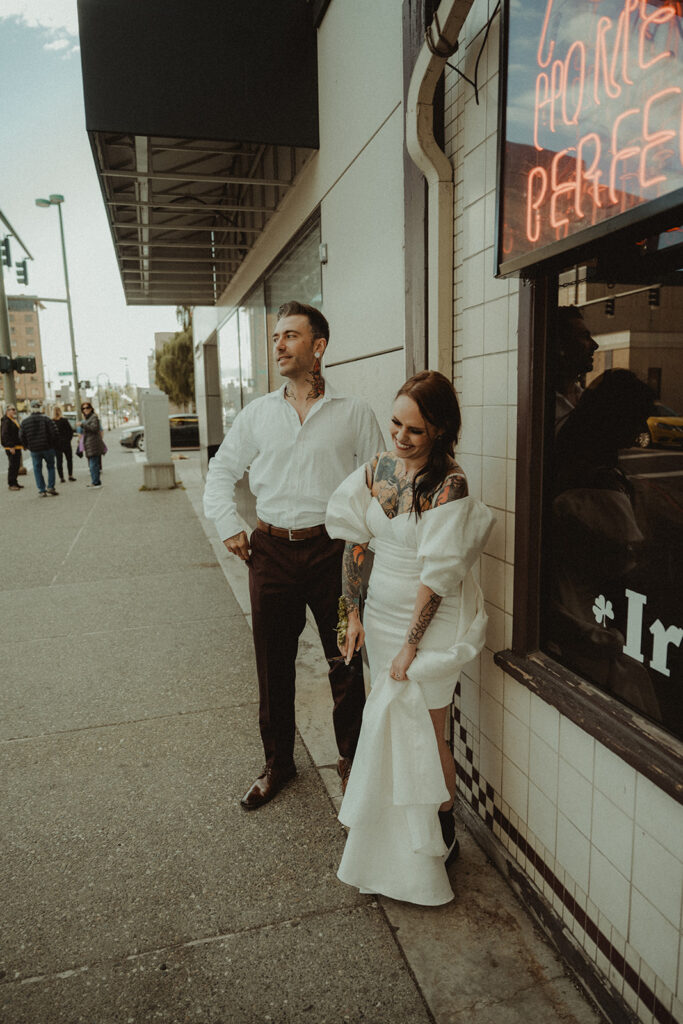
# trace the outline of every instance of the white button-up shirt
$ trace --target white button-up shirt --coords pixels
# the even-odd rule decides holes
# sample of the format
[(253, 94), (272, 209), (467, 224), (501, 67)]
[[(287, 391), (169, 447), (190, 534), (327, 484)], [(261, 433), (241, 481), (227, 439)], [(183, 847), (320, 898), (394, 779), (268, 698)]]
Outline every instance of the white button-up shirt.
[(294, 407), (284, 398), (285, 384), (278, 390), (251, 402), (239, 413), (209, 466), (203, 502), (206, 516), (215, 522), (221, 541), (238, 534), (243, 527), (237, 514), (234, 496), (236, 484), (250, 466), (249, 484), (256, 499), (256, 512), (260, 519), (276, 527), (299, 529), (324, 523), (328, 500), (336, 488), (352, 471), (384, 448), (383, 437), (371, 408), (360, 398), (338, 395), (326, 381), (324, 397), (311, 407), (302, 424)]

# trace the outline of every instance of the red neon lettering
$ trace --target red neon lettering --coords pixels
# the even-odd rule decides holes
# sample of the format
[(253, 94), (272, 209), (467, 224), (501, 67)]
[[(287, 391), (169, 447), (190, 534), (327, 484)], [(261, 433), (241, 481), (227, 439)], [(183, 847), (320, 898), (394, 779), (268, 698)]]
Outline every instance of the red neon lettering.
[[(584, 192), (584, 181), (593, 183), (585, 186), (585, 191), (590, 193), (592, 187), (593, 208), (598, 208), (602, 206), (599, 193), (599, 181), (602, 174), (599, 165), (602, 149), (601, 140), (597, 133), (592, 132), (583, 137), (579, 142), (577, 148), (577, 166), (576, 189), (574, 207), (575, 212), (578, 218), (583, 219), (584, 215), (582, 199)], [(583, 150), (588, 144), (593, 144), (594, 148), (593, 161), (587, 169), (583, 170), (584, 160)]]
[(541, 57), (551, 13), (554, 0), (547, 0), (547, 5), (537, 52), (537, 63), (539, 67), (547, 67), (551, 61), (555, 43), (553, 39), (549, 41), (548, 54), (545, 60)]
[(643, 22), (640, 28), (639, 51), (639, 66), (645, 70), (661, 60), (673, 57), (672, 50), (666, 50), (644, 63), (644, 51), (646, 38), (653, 43), (656, 30), (650, 29), (650, 25), (656, 26), (664, 24), (676, 17), (676, 10), (670, 6), (658, 8), (650, 14), (646, 15), (646, 8), (647, 0), (640, 0), (641, 5), (640, 16)]
[(647, 155), (650, 150), (667, 142), (675, 136), (675, 130), (665, 129), (652, 133), (649, 129), (650, 106), (666, 95), (681, 94), (681, 88), (672, 86), (657, 93), (650, 97), (645, 104), (643, 118), (643, 136), (645, 143), (641, 151), (639, 171), (641, 188), (646, 189), (666, 180), (666, 174), (659, 174), (647, 180), (646, 175), (646, 167)]
[[(565, 65), (565, 76), (564, 83), (565, 87), (563, 91), (562, 102), (563, 120), (566, 125), (578, 124), (579, 115), (582, 108), (585, 83), (586, 59), (586, 48), (582, 41), (576, 40), (570, 48), (567, 54)], [(572, 54), (575, 48), (579, 56), (578, 67), (578, 76), (579, 92), (573, 116), (569, 118), (567, 110), (567, 96), (569, 89), (569, 71), (571, 64)]]
[(596, 33), (595, 52), (594, 99), (596, 104), (600, 104), (599, 91), (599, 81), (602, 65), (602, 74), (605, 91), (608, 97), (615, 98), (621, 94), (621, 87), (613, 81), (607, 55), (607, 46), (605, 37), (612, 27), (613, 23), (612, 19), (606, 16), (599, 19)]
[(558, 171), (560, 162), (567, 154), (569, 150), (565, 149), (557, 153), (552, 160), (551, 169), (551, 193), (549, 219), (549, 223), (553, 228), (558, 229), (569, 224), (569, 219), (566, 215), (558, 214), (557, 207), (558, 200), (563, 196), (575, 190), (576, 184), (574, 180), (562, 182), (558, 181)]
[(562, 61), (558, 60), (553, 62), (551, 74), (550, 103), (550, 131), (555, 133), (555, 111), (556, 101), (563, 97), (565, 91), (564, 84), (564, 65)]
[(610, 170), (609, 193), (610, 202), (616, 205), (619, 201), (615, 187), (616, 180), (617, 164), (639, 154), (640, 150), (640, 146), (628, 146), (620, 150), (618, 147), (618, 132), (622, 121), (631, 116), (640, 112), (640, 108), (631, 108), (617, 116), (613, 125), (611, 146), (612, 158)]
[(630, 33), (630, 15), (638, 8), (640, 0), (626, 0), (624, 7), (617, 21), (617, 28), (614, 51), (610, 70), (612, 79), (616, 83), (616, 68), (620, 54), (622, 63), (621, 74), (623, 82), (629, 85), (634, 84), (628, 75), (628, 64)]
[[(546, 170), (541, 167), (535, 167), (529, 173), (527, 180), (527, 202), (526, 233), (528, 241), (533, 243), (537, 242), (540, 236), (541, 230), (539, 209), (543, 206), (547, 190), (548, 178)], [(540, 190), (534, 199), (535, 181), (540, 183)]]
[[(539, 141), (539, 121), (541, 109), (547, 105), (550, 101), (549, 94), (549, 79), (546, 73), (542, 72), (537, 76), (536, 83), (536, 89), (534, 115), (534, 145), (536, 149), (541, 150), (544, 148)], [(544, 90), (545, 98), (539, 100), (539, 94), (541, 90), (541, 86), (544, 86)]]

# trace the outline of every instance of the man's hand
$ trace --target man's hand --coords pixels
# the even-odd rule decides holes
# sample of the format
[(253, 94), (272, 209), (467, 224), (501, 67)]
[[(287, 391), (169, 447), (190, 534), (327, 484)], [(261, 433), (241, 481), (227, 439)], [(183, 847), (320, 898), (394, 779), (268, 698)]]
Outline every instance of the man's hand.
[(229, 552), (237, 556), (243, 561), (248, 561), (250, 552), (247, 535), (244, 530), (239, 533), (222, 541)]

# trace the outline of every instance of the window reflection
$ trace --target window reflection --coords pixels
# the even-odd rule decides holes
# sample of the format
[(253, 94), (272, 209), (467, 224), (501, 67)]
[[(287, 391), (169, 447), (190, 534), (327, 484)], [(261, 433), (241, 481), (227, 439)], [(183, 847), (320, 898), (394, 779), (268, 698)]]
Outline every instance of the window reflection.
[(554, 393), (551, 470), (547, 476), (548, 536), (545, 565), (549, 601), (545, 602), (544, 649), (572, 670), (683, 738), (683, 495), (683, 283), (680, 272), (670, 272), (659, 280), (610, 282), (594, 280), (595, 272), (585, 266), (562, 276), (555, 338), (550, 355)]

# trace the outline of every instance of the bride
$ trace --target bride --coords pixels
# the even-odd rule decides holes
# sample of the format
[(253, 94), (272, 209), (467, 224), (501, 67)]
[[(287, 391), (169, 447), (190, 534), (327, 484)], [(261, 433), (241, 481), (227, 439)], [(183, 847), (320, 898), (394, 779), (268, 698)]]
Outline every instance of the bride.
[[(354, 471), (340, 486), (329, 501), (326, 523), (329, 536), (346, 540), (342, 587), (348, 623), (340, 651), (346, 662), (366, 643), (373, 686), (365, 706), (361, 735), (339, 817), (350, 830), (337, 876), (361, 890), (423, 905), (440, 905), (454, 898), (445, 866), (457, 853), (453, 808), (456, 783), (455, 763), (444, 736), (446, 720), (459, 672), (482, 649), (487, 621), (481, 591), (470, 570), (485, 544), (494, 519), (486, 507), (468, 494), (466, 477), (453, 457), (462, 419), (452, 384), (439, 372), (424, 371), (408, 379), (396, 395), (390, 427), (394, 448)], [(362, 565), (371, 540), (375, 555), (362, 624), (359, 612)]]

